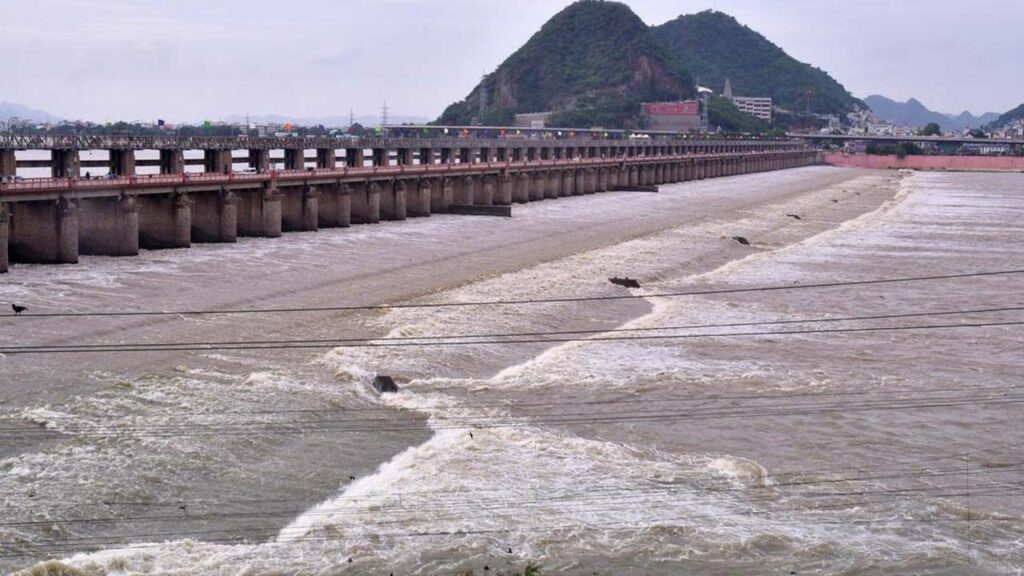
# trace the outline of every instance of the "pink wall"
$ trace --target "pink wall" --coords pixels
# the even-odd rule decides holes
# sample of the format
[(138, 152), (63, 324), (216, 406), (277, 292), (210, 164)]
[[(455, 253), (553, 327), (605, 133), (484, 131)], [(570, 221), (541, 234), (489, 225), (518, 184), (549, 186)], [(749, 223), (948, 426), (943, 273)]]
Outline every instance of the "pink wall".
[(834, 166), (879, 169), (951, 170), (1002, 171), (1024, 171), (1024, 157), (968, 156), (908, 156), (901, 159), (894, 155), (885, 156), (860, 154), (846, 155), (839, 153), (826, 153), (824, 157), (825, 163)]

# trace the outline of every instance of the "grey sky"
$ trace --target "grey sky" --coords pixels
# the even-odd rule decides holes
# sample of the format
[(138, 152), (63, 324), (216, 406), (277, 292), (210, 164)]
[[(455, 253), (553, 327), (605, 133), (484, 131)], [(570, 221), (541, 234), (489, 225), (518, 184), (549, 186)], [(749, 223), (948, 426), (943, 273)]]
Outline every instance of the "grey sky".
[[(244, 113), (313, 116), (377, 113), (385, 97), (394, 113), (435, 117), (448, 103), (463, 98), (483, 73), (492, 70), (570, 0), (298, 0), (0, 0), (0, 53), (6, 63), (0, 68), (0, 98), (45, 110), (62, 117), (99, 120), (136, 119), (202, 120)], [(938, 111), (1004, 112), (1024, 101), (1024, 81), (1018, 64), (1024, 51), (1024, 1), (1010, 0), (626, 0), (647, 24), (659, 24), (680, 14), (712, 8), (728, 12), (799, 59), (827, 70), (859, 98), (875, 92), (900, 100), (914, 96)]]

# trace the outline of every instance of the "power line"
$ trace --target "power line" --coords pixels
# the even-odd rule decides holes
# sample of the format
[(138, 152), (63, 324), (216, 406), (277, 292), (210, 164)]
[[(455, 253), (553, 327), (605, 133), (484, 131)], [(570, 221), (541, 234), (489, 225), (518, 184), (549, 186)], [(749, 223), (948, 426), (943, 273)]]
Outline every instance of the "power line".
[(650, 327), (593, 329), (581, 330), (503, 333), (435, 335), (415, 336), (311, 339), (293, 340), (259, 340), (212, 342), (172, 342), (123, 345), (114, 343), (92, 344), (43, 344), (7, 346), (0, 348), (0, 352), (13, 354), (18, 350), (54, 350), (69, 349), (82, 350), (122, 346), (151, 347), (170, 347), (272, 345), (302, 343), (307, 344), (320, 343), (334, 345), (350, 343), (410, 342), (415, 341), (476, 339), (487, 338), (507, 338), (642, 332), (676, 330), (710, 329), (716, 328), (844, 322), (976, 314), (983, 314), (1024, 310), (1024, 306), (1007, 307), (968, 309), (928, 312), (917, 312), (871, 315), (824, 318), (800, 318), (796, 319)]
[(146, 311), (21, 313), (18, 317), (8, 313), (0, 319), (101, 317), (162, 316), (218, 315), (327, 312), (340, 311), (366, 311), (417, 308), (437, 308), (483, 306), (507, 306), (560, 303), (588, 302), (730, 294), (828, 288), (956, 279), (1001, 276), (1024, 274), (1024, 269), (994, 271), (853, 281), (782, 285), (744, 288), (732, 288), (644, 294), (629, 294), (581, 297), (452, 302), (417, 303), (382, 305), (242, 309), (210, 310)]
[(445, 347), (491, 345), (514, 345), (579, 342), (594, 343), (617, 341), (686, 340), (702, 338), (748, 337), (883, 332), (939, 330), (1015, 326), (1024, 325), (1024, 321), (1002, 321), (994, 322), (851, 328), (810, 329), (781, 331), (757, 331), (702, 334), (651, 335), (633, 336), (616, 336), (593, 338), (544, 338), (454, 341), (414, 342), (390, 342), (376, 343), (374, 339), (368, 339), (354, 343), (341, 340), (331, 341), (303, 339), (290, 340), (268, 345), (225, 345), (215, 342), (202, 343), (190, 346), (147, 345), (143, 344), (111, 345), (100, 347), (53, 348), (42, 345), (32, 349), (0, 348), (0, 355), (134, 352), (239, 350), (271, 350), (339, 348), (366, 348)]

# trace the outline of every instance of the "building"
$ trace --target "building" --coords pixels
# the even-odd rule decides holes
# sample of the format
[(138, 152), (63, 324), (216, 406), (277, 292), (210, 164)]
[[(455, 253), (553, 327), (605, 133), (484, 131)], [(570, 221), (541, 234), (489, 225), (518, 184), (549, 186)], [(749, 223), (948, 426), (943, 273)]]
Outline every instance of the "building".
[(732, 100), (739, 110), (770, 123), (772, 120), (772, 98), (768, 97), (734, 97)]
[(684, 101), (649, 103), (643, 103), (643, 112), (649, 121), (651, 130), (660, 131), (683, 131), (700, 130), (702, 126), (701, 105), (697, 100), (688, 100)]
[(514, 118), (514, 127), (525, 128), (542, 128), (546, 127), (547, 121), (553, 113), (549, 111), (547, 112), (526, 113), (516, 114)]
[(772, 97), (756, 97), (734, 96), (730, 81), (727, 77), (723, 91), (723, 97), (733, 102), (740, 111), (756, 117), (769, 123), (772, 123)]

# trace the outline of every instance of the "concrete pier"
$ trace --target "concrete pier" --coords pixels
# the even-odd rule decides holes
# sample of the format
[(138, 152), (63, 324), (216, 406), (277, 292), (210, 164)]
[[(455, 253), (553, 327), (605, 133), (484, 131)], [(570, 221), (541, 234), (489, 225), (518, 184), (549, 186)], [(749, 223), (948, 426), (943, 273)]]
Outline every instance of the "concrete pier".
[(453, 205), (471, 205), (475, 203), (477, 182), (477, 178), (473, 176), (467, 176), (457, 180), (454, 196)]
[(349, 185), (340, 183), (319, 186), (320, 194), (318, 201), (318, 228), (348, 227), (351, 223), (351, 199), (352, 189)]
[(504, 172), (497, 177), (495, 193), (493, 204), (498, 205), (512, 205), (513, 187), (513, 178), (506, 172)]
[(268, 184), (254, 191), (245, 191), (238, 193), (237, 220), (237, 232), (239, 236), (260, 237), (268, 237), (273, 238), (281, 236), (282, 230), (282, 194), (277, 187)]
[(0, 203), (0, 273), (4, 273), (8, 271), (9, 267), (9, 248), (10, 226), (10, 216), (9, 209), (7, 204)]
[(206, 173), (225, 174), (230, 174), (232, 170), (232, 161), (231, 150), (215, 149), (213, 150), (204, 150), (204, 169)]
[(430, 201), (432, 213), (440, 213), (447, 212), (454, 199), (455, 181), (451, 178), (446, 177), (433, 183), (431, 189), (431, 196)]
[(480, 184), (476, 188), (476, 192), (474, 204), (481, 205), (490, 205), (494, 204), (494, 193), (495, 191), (494, 176), (482, 176), (480, 179)]
[(16, 157), (16, 151), (12, 149), (0, 149), (0, 176), (11, 176), (16, 175), (17, 162)]
[(558, 198), (562, 184), (562, 174), (560, 170), (555, 170), (542, 173), (542, 177), (544, 182), (544, 199), (551, 199)]
[(185, 172), (185, 167), (184, 154), (182, 150), (159, 150), (160, 170), (160, 174), (181, 174)]
[(10, 204), (9, 245), (9, 258), (11, 262), (42, 263), (58, 264), (65, 263), (77, 263), (79, 258), (78, 206), (75, 202), (62, 198), (56, 201), (19, 202)]
[(394, 182), (384, 182), (380, 183), (380, 218), (383, 220), (405, 220), (407, 217), (407, 185), (402, 181), (396, 181)]
[(78, 178), (81, 174), (81, 164), (79, 152), (77, 150), (55, 149), (51, 151), (51, 176), (54, 178)]
[(262, 173), (270, 171), (270, 157), (269, 150), (263, 149), (250, 149), (248, 152), (248, 166)]
[(316, 167), (319, 169), (332, 169), (336, 168), (336, 151), (332, 148), (322, 148), (316, 150)]
[(539, 171), (527, 174), (529, 187), (528, 193), (530, 201), (539, 201), (545, 199), (547, 195), (548, 185), (548, 173)]
[(316, 186), (305, 185), (300, 187), (282, 187), (280, 203), (281, 217), (281, 232), (317, 231), (319, 223), (319, 210), (318, 203), (320, 194)]
[(529, 174), (523, 173), (519, 173), (514, 176), (512, 199), (514, 203), (525, 203), (529, 201), (529, 193), (531, 178)]
[(109, 150), (109, 162), (108, 166), (110, 174), (126, 176), (131, 176), (136, 174), (136, 164), (134, 150), (129, 149), (125, 150)]
[(171, 194), (167, 195), (141, 196), (137, 200), (139, 206), (138, 217), (139, 247), (146, 249), (158, 249), (187, 248), (191, 246), (192, 226), (192, 200), (185, 194)]
[(207, 193), (199, 193), (189, 196), (192, 203), (191, 230), (191, 241), (201, 243), (236, 242), (238, 234), (237, 221), (238, 197), (229, 191), (222, 190), (217, 192)]
[(427, 217), (431, 215), (431, 208), (432, 184), (429, 179), (421, 179), (417, 182), (412, 182), (407, 186), (406, 207), (407, 217)]
[(79, 238), (79, 253), (84, 255), (133, 256), (139, 253), (139, 221), (138, 206), (135, 195), (122, 195), (118, 197), (87, 198), (80, 201), (78, 222)]
[(364, 152), (363, 148), (347, 148), (345, 151), (345, 162), (347, 167), (352, 168), (359, 168), (363, 167), (365, 163)]
[(561, 185), (558, 196), (563, 197), (571, 196), (575, 194), (575, 170), (566, 170), (561, 173), (562, 178)]
[(380, 220), (380, 199), (381, 191), (379, 186), (375, 183), (371, 182), (365, 183), (357, 183), (352, 185), (351, 204), (351, 218), (353, 223), (362, 224), (367, 224), (378, 223)]

